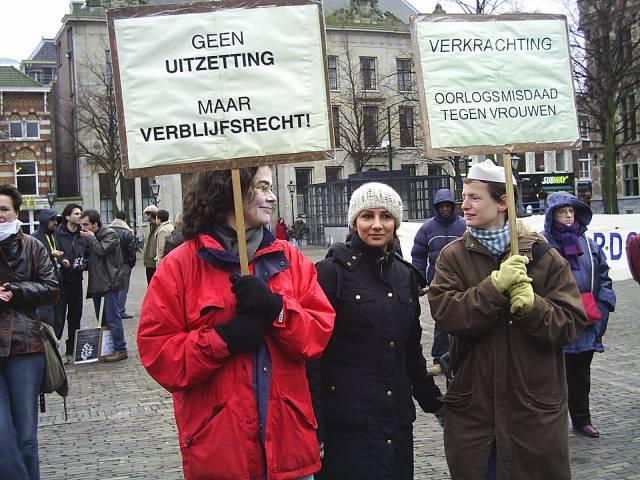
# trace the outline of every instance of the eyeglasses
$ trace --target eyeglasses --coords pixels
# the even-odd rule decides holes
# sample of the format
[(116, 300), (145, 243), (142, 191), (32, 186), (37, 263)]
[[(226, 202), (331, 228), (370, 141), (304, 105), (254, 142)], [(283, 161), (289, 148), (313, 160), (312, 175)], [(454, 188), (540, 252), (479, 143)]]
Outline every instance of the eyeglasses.
[(273, 186), (273, 185), (262, 184), (260, 185), (255, 185), (253, 186), (254, 190), (259, 190), (263, 195), (267, 196), (274, 193)]

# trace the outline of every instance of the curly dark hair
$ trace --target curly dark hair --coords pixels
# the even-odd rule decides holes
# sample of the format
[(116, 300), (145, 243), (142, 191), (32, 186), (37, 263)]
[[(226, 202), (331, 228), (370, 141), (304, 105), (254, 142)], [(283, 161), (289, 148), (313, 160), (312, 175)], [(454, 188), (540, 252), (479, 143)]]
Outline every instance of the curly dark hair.
[(7, 184), (0, 185), (0, 195), (5, 195), (11, 198), (12, 203), (14, 211), (18, 213), (22, 204), (22, 197), (20, 192), (15, 186)]
[[(199, 173), (193, 182), (190, 189), (184, 198), (183, 235), (185, 239), (191, 239), (208, 227), (215, 225), (225, 225), (228, 216), (234, 209), (232, 180), (231, 175), (231, 170), (219, 170)], [(240, 168), (240, 179), (243, 198), (252, 192), (252, 182), (259, 167)]]

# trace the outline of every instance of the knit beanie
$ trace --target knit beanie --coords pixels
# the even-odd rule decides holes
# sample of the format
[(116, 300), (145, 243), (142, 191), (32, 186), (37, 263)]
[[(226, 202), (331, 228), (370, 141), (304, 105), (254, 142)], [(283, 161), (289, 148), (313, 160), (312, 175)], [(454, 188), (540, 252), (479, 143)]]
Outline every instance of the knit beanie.
[(402, 222), (402, 201), (397, 192), (387, 185), (381, 183), (373, 182), (362, 185), (353, 192), (350, 201), (348, 211), (348, 223), (351, 228), (355, 228), (355, 221), (360, 212), (367, 209), (374, 208), (384, 208), (395, 218), (395, 227), (397, 230)]

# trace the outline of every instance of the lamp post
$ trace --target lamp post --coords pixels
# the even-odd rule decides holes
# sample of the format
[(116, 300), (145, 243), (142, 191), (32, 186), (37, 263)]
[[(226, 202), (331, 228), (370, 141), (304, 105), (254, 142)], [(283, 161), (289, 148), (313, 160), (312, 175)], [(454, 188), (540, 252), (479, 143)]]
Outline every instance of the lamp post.
[(524, 213), (522, 194), (522, 188), (521, 181), (519, 173), (519, 166), (521, 157), (512, 154), (511, 159), (512, 170), (516, 179), (517, 185), (518, 198), (517, 203), (517, 215), (521, 217)]
[(291, 179), (287, 185), (288, 192), (289, 191), (292, 209), (292, 218), (291, 227), (293, 227), (293, 223), (295, 222), (294, 201), (294, 195), (296, 191), (296, 183), (295, 185)]
[(150, 188), (153, 199), (154, 205), (157, 206), (159, 202), (158, 199), (160, 188), (160, 184), (158, 183), (156, 178), (154, 177), (152, 182), (150, 184)]
[(56, 195), (55, 192), (51, 191), (49, 191), (46, 195), (50, 208), (53, 209), (54, 204), (56, 199)]

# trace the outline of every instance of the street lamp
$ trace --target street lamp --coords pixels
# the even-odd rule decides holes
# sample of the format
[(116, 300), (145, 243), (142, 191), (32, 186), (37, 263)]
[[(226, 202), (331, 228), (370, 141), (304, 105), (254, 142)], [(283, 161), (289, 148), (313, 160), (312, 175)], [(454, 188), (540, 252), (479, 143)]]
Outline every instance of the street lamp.
[(521, 217), (524, 213), (522, 194), (522, 188), (521, 181), (519, 173), (519, 168), (520, 162), (522, 158), (516, 155), (512, 155), (511, 158), (512, 171), (513, 171), (517, 184), (518, 199), (517, 202), (517, 215)]
[(56, 199), (56, 193), (50, 190), (46, 195), (50, 208), (53, 209), (54, 204)]
[(292, 209), (292, 220), (291, 227), (295, 221), (295, 219), (294, 214), (295, 216), (294, 207), (294, 195), (296, 191), (296, 183), (295, 185), (291, 179), (289, 183), (287, 186), (290, 196)]
[(154, 205), (157, 206), (159, 202), (158, 199), (160, 188), (160, 184), (158, 183), (156, 178), (154, 177), (152, 182), (150, 184), (150, 188), (153, 199)]

